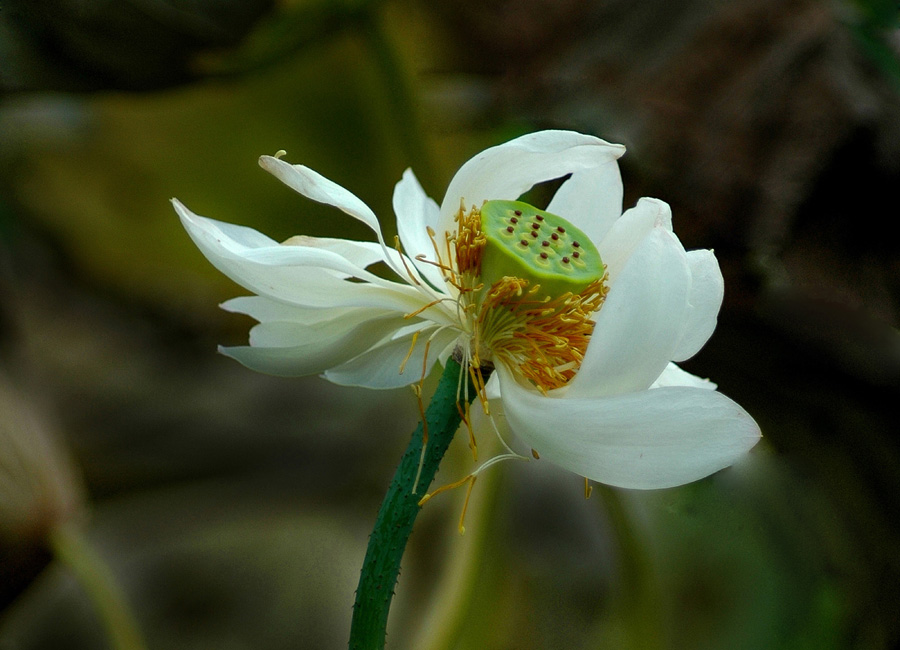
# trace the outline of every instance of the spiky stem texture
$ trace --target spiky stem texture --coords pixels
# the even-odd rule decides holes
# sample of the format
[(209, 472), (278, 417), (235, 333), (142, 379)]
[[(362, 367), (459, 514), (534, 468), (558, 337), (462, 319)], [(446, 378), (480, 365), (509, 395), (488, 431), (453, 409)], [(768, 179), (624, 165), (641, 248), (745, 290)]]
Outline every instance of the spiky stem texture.
[[(420, 508), (418, 503), (434, 479), (440, 463), (461, 421), (461, 404), (457, 404), (457, 394), (473, 399), (476, 393), (458, 362), (451, 358), (447, 362), (442, 376), (426, 413), (428, 437), (423, 460), (422, 454), (423, 436), (423, 423), (419, 424), (402, 458), (380, 508), (364, 560), (354, 605), (349, 646), (351, 650), (380, 650), (384, 648), (388, 615), (403, 554)], [(418, 485), (413, 485), (418, 472)], [(419, 472), (420, 458), (423, 463)]]

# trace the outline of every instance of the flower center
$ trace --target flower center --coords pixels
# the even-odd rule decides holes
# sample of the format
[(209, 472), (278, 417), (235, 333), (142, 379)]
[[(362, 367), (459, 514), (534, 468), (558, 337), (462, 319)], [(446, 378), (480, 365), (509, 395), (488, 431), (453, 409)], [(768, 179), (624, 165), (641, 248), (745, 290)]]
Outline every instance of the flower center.
[(545, 297), (555, 297), (568, 293), (579, 293), (592, 283), (601, 279), (604, 267), (597, 249), (584, 233), (563, 218), (517, 201), (488, 201), (481, 207), (481, 229), (486, 239), (481, 261), (481, 277), (486, 286), (491, 286), (503, 277), (519, 277), (541, 286), (540, 294)]
[(458, 217), (458, 231), (455, 243), (459, 299), (472, 336), (465, 356), (474, 369), (500, 360), (517, 369), (542, 392), (563, 386), (574, 376), (583, 358), (594, 324), (592, 316), (602, 304), (607, 292), (605, 268), (595, 246), (583, 232), (561, 217), (517, 201), (489, 201), (467, 213), (461, 208)]

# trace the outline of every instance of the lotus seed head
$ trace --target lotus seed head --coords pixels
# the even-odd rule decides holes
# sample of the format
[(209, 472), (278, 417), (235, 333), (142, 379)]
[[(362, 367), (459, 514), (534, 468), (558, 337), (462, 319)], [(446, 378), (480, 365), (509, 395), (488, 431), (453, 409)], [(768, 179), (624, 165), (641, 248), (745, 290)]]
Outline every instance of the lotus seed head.
[[(604, 275), (605, 268), (595, 246), (583, 232), (561, 217), (518, 201), (495, 200), (485, 202), (480, 210), (481, 228), (486, 240), (481, 262), (481, 279), (487, 289), (503, 277), (515, 277), (528, 280), (532, 284), (540, 285), (540, 296), (554, 298), (567, 293), (577, 294)], [(545, 224), (552, 232), (549, 238), (542, 239), (539, 247), (532, 249), (527, 233), (534, 239), (538, 239)]]

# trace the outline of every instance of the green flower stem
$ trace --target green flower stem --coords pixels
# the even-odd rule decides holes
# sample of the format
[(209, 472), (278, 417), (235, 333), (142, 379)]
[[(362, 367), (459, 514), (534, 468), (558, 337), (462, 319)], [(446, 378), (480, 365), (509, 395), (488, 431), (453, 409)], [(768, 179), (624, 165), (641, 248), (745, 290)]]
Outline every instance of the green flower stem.
[[(460, 408), (457, 403), (457, 395), (460, 388), (472, 399), (476, 393), (467, 377), (462, 377), (461, 365), (451, 358), (447, 360), (445, 369), (426, 413), (428, 439), (420, 474), (419, 465), (422, 458), (423, 424), (419, 424), (402, 458), (379, 511), (369, 542), (360, 577), (351, 623), (350, 650), (380, 650), (384, 648), (388, 614), (403, 554), (420, 508), (418, 504), (432, 482), (443, 457), (461, 421)], [(468, 391), (461, 385), (461, 381), (468, 382)], [(418, 485), (414, 484), (418, 472)]]
[(84, 537), (80, 528), (76, 524), (70, 523), (55, 527), (49, 534), (49, 545), (56, 559), (65, 564), (72, 570), (96, 609), (106, 630), (111, 648), (115, 650), (145, 650), (145, 645), (139, 632), (135, 619), (125, 603), (124, 595), (120, 589), (110, 568), (99, 556)]

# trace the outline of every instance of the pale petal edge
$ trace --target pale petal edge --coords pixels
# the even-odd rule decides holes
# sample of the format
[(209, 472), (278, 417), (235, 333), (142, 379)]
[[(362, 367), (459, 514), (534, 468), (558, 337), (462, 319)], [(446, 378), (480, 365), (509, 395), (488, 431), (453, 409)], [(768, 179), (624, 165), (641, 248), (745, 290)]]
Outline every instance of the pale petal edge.
[(547, 460), (592, 480), (613, 486), (636, 489), (658, 489), (681, 485), (703, 478), (736, 462), (754, 446), (761, 436), (758, 425), (744, 409), (721, 393), (703, 388), (667, 387), (604, 398), (549, 398), (521, 385), (505, 369), (501, 369), (501, 395), (506, 416), (515, 434)]
[(595, 328), (579, 370), (565, 390), (569, 397), (597, 397), (628, 393), (646, 389), (659, 377), (669, 362), (683, 331), (690, 287), (690, 274), (683, 248), (667, 229), (656, 226), (644, 237), (617, 278), (612, 282), (605, 302), (595, 316)]
[(713, 333), (717, 324), (717, 318), (724, 298), (724, 280), (717, 260), (712, 250), (693, 250), (686, 253), (691, 275), (691, 287), (688, 312), (683, 331), (672, 357), (673, 361), (683, 361), (695, 355), (706, 343)]

